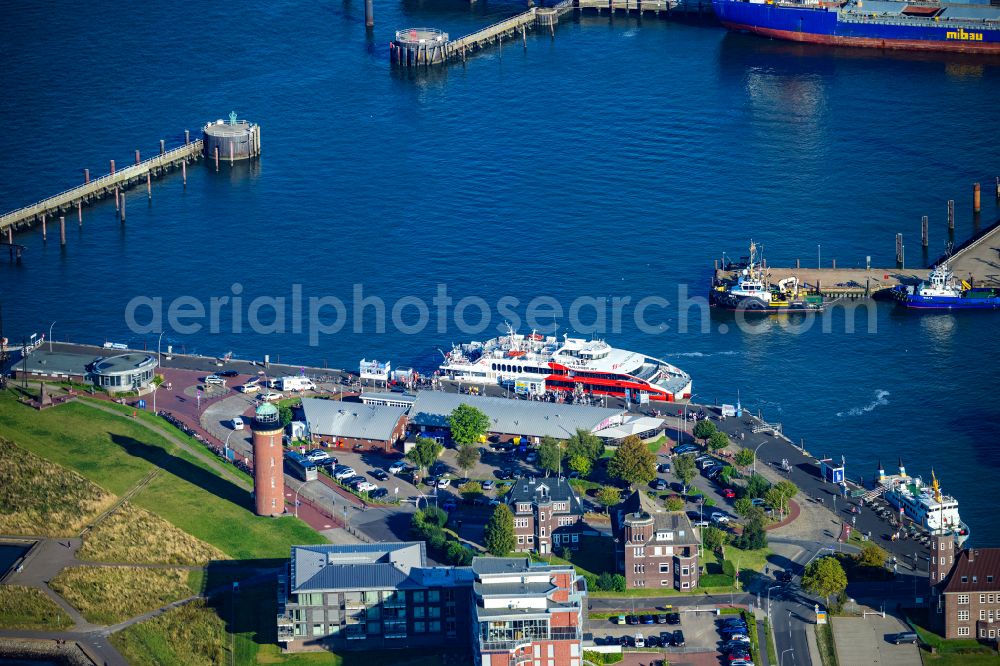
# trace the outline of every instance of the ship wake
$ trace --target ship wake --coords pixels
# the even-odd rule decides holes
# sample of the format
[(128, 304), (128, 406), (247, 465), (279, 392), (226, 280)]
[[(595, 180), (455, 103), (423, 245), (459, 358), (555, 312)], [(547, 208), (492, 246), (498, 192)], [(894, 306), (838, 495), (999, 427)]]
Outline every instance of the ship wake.
[(873, 401), (864, 406), (851, 408), (850, 410), (838, 412), (836, 417), (860, 416), (873, 411), (880, 406), (884, 406), (889, 404), (888, 396), (890, 395), (890, 391), (880, 389), (875, 392)]

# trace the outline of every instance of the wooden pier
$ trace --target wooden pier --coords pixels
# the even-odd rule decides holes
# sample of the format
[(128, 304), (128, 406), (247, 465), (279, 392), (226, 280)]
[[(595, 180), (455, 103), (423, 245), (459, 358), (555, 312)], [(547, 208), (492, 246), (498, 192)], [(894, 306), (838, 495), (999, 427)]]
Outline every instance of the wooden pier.
[(116, 196), (117, 192), (126, 190), (131, 186), (144, 183), (151, 197), (151, 180), (175, 168), (186, 168), (187, 163), (196, 161), (202, 157), (203, 141), (198, 139), (166, 151), (161, 140), (161, 152), (153, 157), (121, 169), (116, 170), (111, 162), (111, 173), (92, 180), (87, 169), (84, 183), (61, 193), (25, 207), (3, 214), (0, 218), (0, 231), (29, 227), (40, 220), (44, 225), (46, 218), (53, 220), (74, 210), (82, 224), (82, 206), (109, 196)]
[(552, 36), (561, 16), (575, 11), (594, 10), (601, 14), (606, 10), (611, 14), (618, 12), (664, 16), (675, 14), (699, 14), (711, 11), (710, 0), (563, 0), (551, 7), (532, 7), (526, 11), (455, 39), (448, 40), (445, 32), (431, 28), (415, 28), (397, 31), (395, 40), (390, 44), (390, 61), (394, 66), (405, 67), (429, 66), (456, 61), (465, 62), (471, 54), (494, 45), (502, 48), (504, 41), (510, 42), (520, 40), (525, 47), (527, 33), (536, 30), (548, 31)]

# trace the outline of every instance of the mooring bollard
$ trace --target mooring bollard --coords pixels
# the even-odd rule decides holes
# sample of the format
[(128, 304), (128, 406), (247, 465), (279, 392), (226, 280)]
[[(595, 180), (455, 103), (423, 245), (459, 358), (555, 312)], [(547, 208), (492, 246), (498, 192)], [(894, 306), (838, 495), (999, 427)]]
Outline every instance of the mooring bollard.
[(981, 190), (979, 182), (973, 184), (973, 212), (978, 214), (981, 210), (980, 191)]

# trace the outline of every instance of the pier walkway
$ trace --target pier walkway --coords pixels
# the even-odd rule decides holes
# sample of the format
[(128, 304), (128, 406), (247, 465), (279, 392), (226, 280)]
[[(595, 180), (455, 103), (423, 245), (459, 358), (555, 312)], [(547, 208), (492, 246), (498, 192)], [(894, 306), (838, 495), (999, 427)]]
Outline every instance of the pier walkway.
[(3, 214), (0, 218), (0, 231), (31, 226), (32, 223), (59, 215), (64, 215), (69, 211), (75, 209), (80, 213), (82, 205), (113, 195), (116, 189), (124, 190), (133, 185), (144, 181), (148, 184), (152, 179), (174, 168), (197, 160), (201, 157), (203, 149), (203, 140), (197, 139), (175, 148), (166, 150), (153, 157), (97, 178), (28, 206)]
[(968, 280), (969, 276), (973, 278), (977, 286), (1000, 286), (1000, 220), (953, 253), (950, 261), (950, 266), (956, 278)]

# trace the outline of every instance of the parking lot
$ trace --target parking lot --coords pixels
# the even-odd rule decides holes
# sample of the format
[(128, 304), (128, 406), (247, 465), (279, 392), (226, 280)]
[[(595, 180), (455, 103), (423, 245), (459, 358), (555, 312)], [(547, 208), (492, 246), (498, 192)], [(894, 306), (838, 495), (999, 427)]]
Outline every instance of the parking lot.
[[(679, 612), (681, 623), (676, 625), (662, 623), (633, 625), (617, 624), (614, 619), (590, 619), (588, 627), (594, 637), (595, 643), (600, 645), (619, 644), (622, 637), (628, 637), (630, 647), (635, 645), (634, 638), (638, 632), (647, 641), (651, 635), (658, 639), (663, 634), (671, 634), (678, 629), (682, 631), (685, 643), (683, 651), (687, 653), (694, 652), (712, 653), (718, 656), (717, 649), (720, 639), (715, 622), (717, 618), (714, 611), (698, 611), (687, 610)], [(651, 614), (658, 619), (670, 611), (662, 608), (645, 614), (641, 609), (634, 614), (642, 618)], [(682, 651), (672, 646), (663, 649), (667, 653)], [(633, 615), (630, 610), (625, 615)]]

